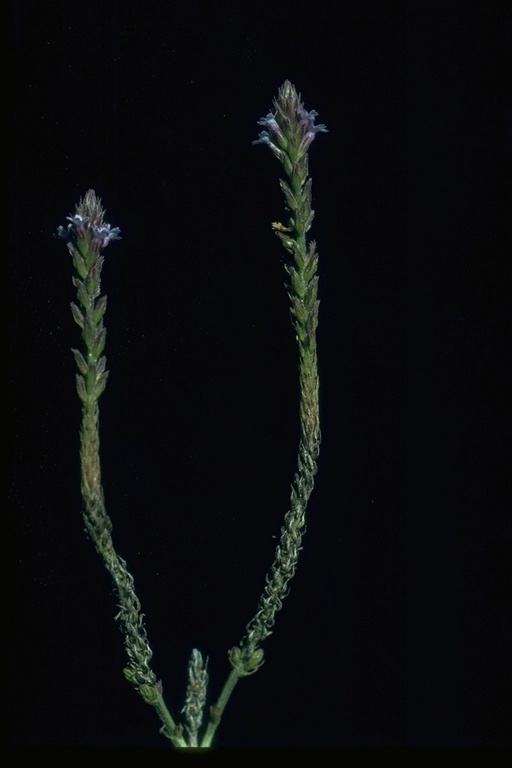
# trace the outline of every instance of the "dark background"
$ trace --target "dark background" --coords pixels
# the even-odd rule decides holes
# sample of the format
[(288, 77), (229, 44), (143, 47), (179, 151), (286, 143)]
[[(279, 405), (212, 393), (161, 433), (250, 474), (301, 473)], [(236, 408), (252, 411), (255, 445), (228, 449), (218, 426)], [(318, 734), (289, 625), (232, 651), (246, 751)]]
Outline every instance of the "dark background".
[(166, 700), (176, 716), (182, 705), (188, 654), (195, 645), (210, 657), (211, 697), (217, 696), (228, 670), (227, 650), (239, 641), (258, 601), (288, 501), (298, 439), (297, 354), (289, 317), (281, 248), (269, 225), (285, 215), (278, 183), (281, 167), (265, 146), (250, 146), (283, 80), (290, 79), (330, 132), (318, 134), (310, 154), (320, 273), (321, 307), (319, 333), (323, 444), (301, 562), (260, 671), (236, 688), (218, 733), (218, 747), (502, 747), (510, 745), (511, 560), (509, 392), (511, 111), (509, 102), (510, 18), (500, 3), (272, 2), (11, 2), (9, 85), (9, 431), (7, 734), (11, 746), (167, 747), (156, 716), (123, 679), (123, 641), (112, 617), (118, 612), (109, 579), (82, 528), (77, 439), (80, 417), (71, 347), (81, 343), (68, 307), (74, 296), (70, 255), (53, 234), (89, 187), (102, 197), (110, 225), (121, 227), (123, 239), (108, 246), (104, 271), (109, 382), (100, 404), (104, 488), (117, 546), (134, 575)]

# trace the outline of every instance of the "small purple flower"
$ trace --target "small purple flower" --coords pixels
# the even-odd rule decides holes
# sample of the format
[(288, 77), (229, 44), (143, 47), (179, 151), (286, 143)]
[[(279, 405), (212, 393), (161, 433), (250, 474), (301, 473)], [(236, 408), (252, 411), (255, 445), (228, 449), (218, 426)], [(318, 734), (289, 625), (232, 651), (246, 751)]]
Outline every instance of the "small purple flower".
[(316, 110), (312, 110), (308, 113), (303, 107), (299, 107), (298, 112), (301, 118), (299, 125), (305, 129), (306, 133), (328, 132), (328, 130), (324, 124), (315, 125), (315, 119), (319, 114)]
[(61, 239), (65, 241), (65, 242), (69, 242), (71, 239), (71, 235), (69, 229), (64, 227), (61, 224), (57, 229), (57, 231), (55, 235), (54, 235), (57, 239)]
[[(287, 144), (287, 140), (282, 131), (276, 119), (276, 114), (269, 112), (266, 117), (262, 118), (257, 121), (258, 124), (264, 126), (269, 129), (271, 133), (275, 135), (283, 148), (286, 148)], [(263, 131), (260, 137), (264, 134), (270, 138), (268, 131)], [(252, 143), (258, 143), (258, 140)]]
[(106, 247), (110, 241), (121, 239), (120, 234), (120, 227), (111, 228), (109, 224), (105, 224), (100, 227), (92, 226), (93, 236), (91, 244), (93, 248), (101, 249)]
[(273, 113), (268, 113), (267, 116), (258, 120), (257, 124), (267, 127), (270, 130), (265, 130), (260, 132), (258, 139), (253, 141), (252, 144), (256, 144), (263, 143), (267, 144), (280, 160), (281, 158), (282, 152), (271, 139), (275, 137), (268, 132), (271, 131), (277, 138), (282, 147), (287, 147), (287, 141), (278, 124)]
[(75, 216), (68, 216), (67, 218), (75, 227), (79, 228), (84, 229), (86, 224), (91, 221), (91, 217), (87, 216), (82, 216), (78, 214), (73, 215)]
[(77, 213), (75, 215), (67, 217), (67, 220), (71, 222), (68, 226), (68, 230), (72, 231), (76, 238), (84, 238), (86, 230), (90, 224), (91, 218), (88, 216), (82, 216)]
[(261, 143), (264, 143), (270, 146), (272, 143), (268, 131), (261, 131), (257, 140), (252, 141), (253, 145)]
[(259, 135), (258, 139), (253, 141), (252, 144), (256, 144), (261, 143), (267, 144), (277, 157), (281, 160), (283, 154), (282, 150), (277, 147), (271, 140), (271, 136), (269, 135), (268, 131), (262, 131)]

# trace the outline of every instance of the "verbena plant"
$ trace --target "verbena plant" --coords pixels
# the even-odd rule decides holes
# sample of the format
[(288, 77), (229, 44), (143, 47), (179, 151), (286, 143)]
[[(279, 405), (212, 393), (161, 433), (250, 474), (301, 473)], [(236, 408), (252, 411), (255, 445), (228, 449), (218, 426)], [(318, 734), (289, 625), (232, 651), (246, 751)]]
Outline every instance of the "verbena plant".
[(114, 546), (111, 520), (106, 510), (100, 467), (99, 401), (108, 379), (105, 354), (106, 329), (104, 323), (107, 301), (101, 294), (101, 278), (105, 249), (110, 242), (120, 239), (120, 229), (105, 222), (101, 200), (92, 189), (80, 200), (66, 227), (59, 226), (56, 236), (66, 242), (73, 261), (77, 301), (71, 304), (72, 315), (81, 330), (83, 349), (72, 349), (77, 366), (76, 385), (82, 408), (80, 435), (81, 485), (85, 528), (113, 581), (119, 606), (117, 618), (123, 631), (127, 660), (124, 675), (145, 701), (154, 708), (161, 722), (161, 733), (177, 748), (210, 748), (227, 703), (239, 679), (255, 673), (264, 661), (263, 642), (271, 633), (295, 572), (305, 530), (306, 509), (314, 486), (320, 444), (319, 387), (316, 334), (318, 322), (318, 257), (315, 243), (309, 236), (314, 214), (312, 207), (311, 179), (308, 174), (308, 153), (316, 133), (328, 131), (324, 125), (315, 125), (316, 111), (306, 111), (299, 94), (289, 81), (285, 81), (273, 102), (273, 110), (257, 122), (264, 128), (252, 144), (266, 144), (282, 165), (286, 179), (279, 179), (288, 215), (286, 223), (274, 222), (272, 228), (284, 247), (288, 294), (291, 305), (291, 317), (299, 351), (300, 413), (300, 436), (296, 470), (291, 487), (290, 506), (284, 517), (274, 559), (265, 579), (265, 585), (254, 615), (247, 625), (244, 636), (228, 653), (231, 670), (217, 699), (206, 711), (208, 673), (206, 659), (194, 648), (188, 666), (188, 684), (182, 714), (183, 724), (177, 720), (164, 701), (162, 684), (151, 667), (152, 654), (133, 577)]

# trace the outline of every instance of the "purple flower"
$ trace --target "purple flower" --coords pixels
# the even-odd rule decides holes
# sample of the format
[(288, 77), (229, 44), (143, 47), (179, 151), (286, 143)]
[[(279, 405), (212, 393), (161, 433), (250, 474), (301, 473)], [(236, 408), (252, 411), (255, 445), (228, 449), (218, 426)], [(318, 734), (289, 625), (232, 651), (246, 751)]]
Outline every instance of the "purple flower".
[[(276, 136), (280, 145), (285, 149), (287, 145), (287, 140), (282, 131), (276, 119), (276, 114), (269, 112), (266, 117), (262, 118), (257, 121), (258, 124), (264, 126), (270, 130), (270, 132)], [(258, 143), (263, 140), (261, 138), (264, 135), (270, 138), (268, 131), (264, 131), (260, 134), (260, 139), (253, 142), (253, 144)]]
[(82, 238), (85, 236), (85, 232), (91, 220), (89, 216), (84, 217), (76, 213), (75, 215), (66, 217), (69, 223), (66, 230), (63, 226), (59, 226), (57, 230), (56, 237), (64, 240), (68, 242), (75, 240), (79, 237)]
[(269, 145), (269, 147), (272, 143), (268, 131), (261, 131), (257, 140), (252, 141), (253, 146), (255, 144), (264, 143)]
[(100, 227), (93, 226), (92, 230), (93, 232), (92, 247), (100, 249), (105, 248), (110, 241), (121, 239), (120, 234), (120, 227), (111, 228), (109, 224), (105, 224)]
[(64, 227), (61, 225), (57, 228), (57, 232), (54, 236), (59, 239), (61, 239), (67, 242), (71, 241), (71, 237), (69, 229)]
[(299, 107), (298, 110), (300, 117), (299, 125), (303, 127), (307, 133), (328, 132), (328, 130), (324, 124), (315, 125), (314, 122), (319, 113), (315, 109), (308, 112), (302, 107)]
[[(272, 142), (268, 131), (262, 131), (259, 135), (258, 139), (253, 141), (252, 144), (258, 144), (260, 143), (267, 144), (275, 156), (283, 163), (285, 159), (285, 153), (277, 145)], [(261, 120), (258, 123), (263, 124)]]
[(78, 214), (73, 215), (75, 216), (68, 216), (67, 218), (75, 227), (79, 228), (84, 229), (86, 224), (91, 221), (91, 216), (82, 216)]

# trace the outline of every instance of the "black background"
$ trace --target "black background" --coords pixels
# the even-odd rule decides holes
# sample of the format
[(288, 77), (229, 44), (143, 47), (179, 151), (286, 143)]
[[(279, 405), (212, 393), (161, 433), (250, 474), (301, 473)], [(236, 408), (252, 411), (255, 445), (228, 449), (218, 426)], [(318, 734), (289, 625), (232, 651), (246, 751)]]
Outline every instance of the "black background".
[(8, 613), (7, 683), (8, 743), (15, 746), (167, 747), (156, 716), (123, 679), (124, 652), (111, 584), (82, 528), (77, 439), (80, 415), (70, 348), (81, 343), (68, 307), (74, 296), (70, 255), (53, 234), (89, 187), (102, 198), (110, 225), (121, 227), (123, 239), (108, 246), (104, 271), (109, 382), (100, 404), (104, 488), (117, 546), (134, 575), (165, 696), (175, 716), (182, 705), (188, 654), (196, 646), (210, 657), (211, 697), (216, 697), (228, 671), (227, 650), (239, 641), (257, 603), (287, 505), (298, 439), (297, 355), (289, 317), (281, 250), (269, 224), (285, 215), (278, 183), (281, 167), (264, 145), (251, 146), (281, 82), (290, 79), (330, 132), (318, 134), (310, 152), (321, 297), (319, 336), (323, 442), (301, 564), (258, 673), (237, 686), (218, 733), (218, 747), (501, 747), (510, 745), (511, 554), (509, 430), (505, 414), (509, 393), (511, 111), (506, 77), (511, 20), (501, 3), (272, 2), (26, 2), (11, 2), (10, 31), (9, 178), (10, 256)]

